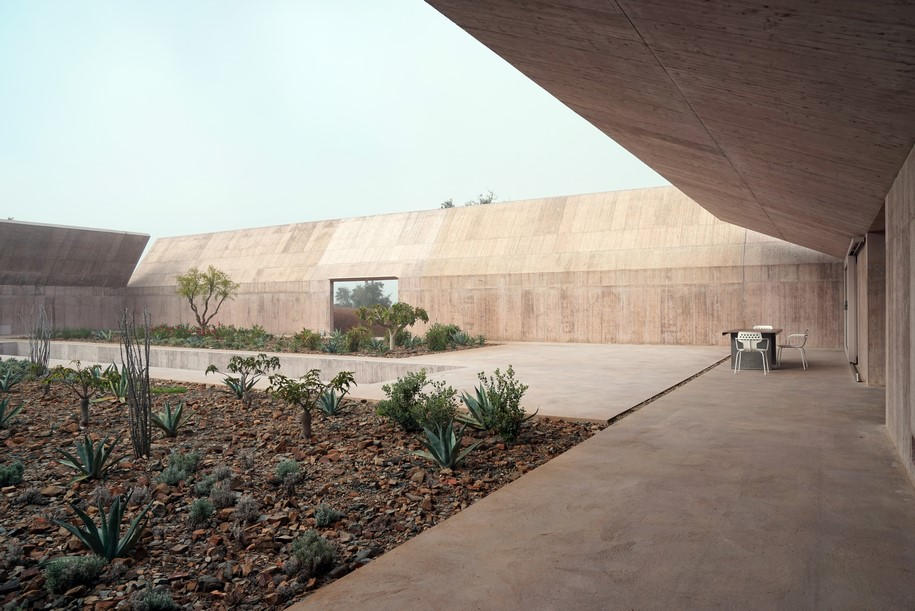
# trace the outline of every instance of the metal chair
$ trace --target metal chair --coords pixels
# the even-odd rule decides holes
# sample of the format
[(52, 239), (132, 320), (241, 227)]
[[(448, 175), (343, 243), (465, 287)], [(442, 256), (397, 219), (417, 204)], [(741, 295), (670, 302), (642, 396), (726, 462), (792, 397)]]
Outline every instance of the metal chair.
[(735, 339), (736, 354), (734, 372), (735, 375), (740, 370), (741, 358), (743, 353), (748, 352), (758, 352), (762, 359), (764, 375), (768, 375), (769, 367), (768, 358), (769, 340), (762, 337), (762, 333), (741, 331), (737, 335)]
[(782, 356), (781, 357), (783, 348), (796, 349), (800, 351), (804, 370), (807, 370), (808, 366), (806, 356), (805, 346), (808, 338), (808, 330), (806, 328), (804, 333), (797, 333), (788, 335), (786, 344), (782, 344), (778, 345), (777, 361), (781, 364)]

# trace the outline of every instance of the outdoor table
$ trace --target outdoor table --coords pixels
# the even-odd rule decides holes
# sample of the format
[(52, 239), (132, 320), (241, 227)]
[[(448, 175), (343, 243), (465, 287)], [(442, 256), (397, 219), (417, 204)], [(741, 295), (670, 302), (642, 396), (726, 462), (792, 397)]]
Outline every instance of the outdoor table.
[[(776, 360), (777, 354), (777, 345), (776, 338), (777, 334), (781, 333), (783, 329), (756, 329), (749, 328), (745, 329), (733, 329), (722, 332), (722, 335), (730, 335), (731, 361), (731, 368), (734, 369), (737, 350), (736, 345), (736, 337), (739, 332), (749, 332), (760, 333), (764, 339), (768, 339), (768, 360), (770, 369), (774, 369), (779, 366)], [(763, 370), (762, 358), (760, 354), (755, 352), (744, 352), (741, 358), (741, 370), (747, 369), (752, 370)]]

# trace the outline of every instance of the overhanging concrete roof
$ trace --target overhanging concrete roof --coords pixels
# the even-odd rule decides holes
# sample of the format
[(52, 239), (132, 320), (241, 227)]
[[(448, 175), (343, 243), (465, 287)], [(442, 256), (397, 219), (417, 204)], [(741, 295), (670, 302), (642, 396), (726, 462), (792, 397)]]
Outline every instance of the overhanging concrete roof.
[(882, 208), (885, 195), (915, 140), (915, 4), (887, 0), (763, 3), (742, 1), (714, 2), (695, 0), (567, 0), (545, 1), (491, 0), (427, 0), (430, 4), (672, 182), (676, 186), (722, 220), (841, 257), (851, 236), (866, 233)]
[(126, 285), (149, 239), (149, 235), (143, 234), (2, 220), (0, 224), (0, 285), (75, 286), (121, 287)]

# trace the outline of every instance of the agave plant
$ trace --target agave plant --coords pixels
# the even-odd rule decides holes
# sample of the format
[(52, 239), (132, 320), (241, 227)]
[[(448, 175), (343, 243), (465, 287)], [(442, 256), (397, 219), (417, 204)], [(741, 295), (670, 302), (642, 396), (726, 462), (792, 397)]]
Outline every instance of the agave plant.
[(76, 457), (62, 449), (57, 450), (66, 458), (57, 462), (77, 471), (81, 474), (74, 478), (71, 483), (91, 479), (100, 480), (106, 478), (108, 471), (119, 461), (111, 461), (112, 455), (115, 448), (120, 440), (116, 439), (109, 445), (107, 436), (96, 444), (85, 434), (83, 442), (76, 441)]
[(329, 387), (319, 398), (317, 406), (322, 413), (327, 416), (335, 416), (340, 414), (344, 398), (346, 394), (346, 388), (338, 394), (335, 389)]
[(120, 538), (120, 531), (121, 523), (128, 501), (127, 495), (117, 497), (113, 500), (107, 515), (101, 502), (98, 504), (100, 520), (100, 528), (75, 502), (71, 505), (85, 526), (85, 528), (64, 521), (54, 520), (57, 525), (66, 529), (95, 554), (110, 561), (118, 557), (125, 557), (130, 552), (142, 535), (147, 521), (147, 514), (153, 503), (151, 502), (134, 518), (124, 536)]
[(124, 368), (120, 369), (113, 363), (105, 369), (103, 376), (107, 383), (107, 388), (119, 404), (127, 404), (128, 386), (128, 378), (124, 373)]
[(422, 441), (427, 450), (414, 451), (413, 453), (424, 458), (435, 461), (443, 468), (455, 468), (462, 462), (467, 455), (482, 442), (478, 441), (461, 450), (461, 441), (465, 427), (461, 427), (456, 436), (453, 429), (453, 422), (449, 421), (447, 424), (423, 427), (426, 439)]
[(151, 414), (151, 421), (153, 425), (159, 428), (164, 432), (166, 437), (172, 438), (177, 436), (178, 429), (189, 421), (190, 415), (184, 413), (185, 403), (181, 400), (173, 411), (172, 407), (166, 400), (164, 412)]
[(12, 419), (19, 413), (23, 406), (22, 402), (18, 406), (11, 408), (9, 406), (9, 398), (0, 400), (0, 429), (7, 429), (12, 422)]
[(23, 378), (23, 374), (18, 371), (14, 371), (12, 367), (9, 367), (4, 370), (2, 374), (0, 374), (0, 392), (5, 393), (11, 392), (13, 387), (19, 384)]
[(482, 386), (475, 387), (475, 398), (466, 393), (462, 393), (462, 400), (467, 408), (469, 413), (467, 415), (461, 414), (457, 415), (457, 419), (461, 422), (480, 430), (488, 430), (494, 426), (496, 415), (501, 407), (498, 398), (494, 404), (489, 394)]

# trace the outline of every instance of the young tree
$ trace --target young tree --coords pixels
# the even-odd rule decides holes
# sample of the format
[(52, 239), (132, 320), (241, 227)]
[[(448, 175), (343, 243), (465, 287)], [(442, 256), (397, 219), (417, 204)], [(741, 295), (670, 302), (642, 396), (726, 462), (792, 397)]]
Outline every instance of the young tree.
[(398, 302), (389, 307), (377, 304), (369, 308), (365, 307), (359, 308), (357, 314), (360, 319), (370, 324), (376, 324), (385, 328), (388, 333), (389, 346), (392, 351), (395, 347), (395, 336), (409, 326), (413, 326), (418, 319), (426, 322), (430, 321), (427, 312), (422, 308), (415, 308), (409, 304)]
[(328, 383), (321, 382), (320, 369), (310, 369), (303, 377), (296, 379), (287, 377), (281, 374), (271, 375), (268, 392), (290, 405), (300, 407), (302, 411), (302, 427), (305, 438), (311, 441), (312, 435), (312, 413), (322, 395), (329, 390), (346, 393), (355, 382), (351, 371), (343, 371), (339, 373)]
[[(238, 377), (224, 375), (224, 382), (243, 403), (247, 408), (251, 407), (253, 400), (252, 391), (257, 381), (270, 372), (280, 368), (279, 358), (275, 356), (269, 358), (265, 353), (261, 353), (256, 356), (243, 357), (238, 355), (232, 356), (228, 363), (227, 368), (230, 372), (238, 374)], [(214, 372), (220, 372), (215, 365), (210, 365), (205, 371), (205, 375)]]
[(196, 267), (192, 267), (184, 274), (177, 276), (177, 293), (187, 299), (194, 314), (201, 333), (205, 333), (210, 321), (215, 317), (224, 301), (233, 298), (237, 294), (238, 284), (232, 281), (226, 273), (210, 265), (206, 272), (202, 272)]
[(63, 383), (68, 389), (80, 399), (80, 425), (86, 428), (89, 424), (89, 408), (90, 400), (99, 392), (104, 390), (107, 385), (107, 380), (104, 375), (101, 366), (97, 365), (85, 367), (77, 360), (74, 368), (59, 366), (54, 368), (49, 375), (49, 380)]
[(369, 307), (378, 304), (386, 307), (391, 305), (391, 300), (384, 292), (384, 286), (382, 282), (378, 281), (365, 281), (362, 285), (354, 287), (351, 294), (352, 307)]
[(334, 304), (343, 307), (353, 307), (350, 288), (341, 286), (336, 289), (334, 300)]

